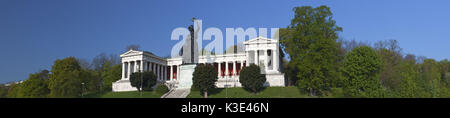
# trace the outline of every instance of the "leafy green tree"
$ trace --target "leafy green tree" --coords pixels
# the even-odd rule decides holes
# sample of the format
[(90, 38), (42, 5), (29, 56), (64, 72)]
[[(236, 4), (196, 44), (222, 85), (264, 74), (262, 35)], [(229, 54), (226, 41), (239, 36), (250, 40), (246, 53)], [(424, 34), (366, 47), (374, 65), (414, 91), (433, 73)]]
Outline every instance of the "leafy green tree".
[(298, 68), (299, 71), (296, 76), (300, 79), (298, 83), (300, 88), (309, 91), (310, 95), (313, 96), (322, 92), (322, 90), (327, 90), (330, 88), (330, 84), (333, 79), (338, 76), (337, 68), (336, 64), (338, 59), (339, 50), (338, 49), (338, 44), (336, 41), (338, 38), (338, 32), (342, 31), (342, 28), (337, 26), (335, 20), (333, 20), (332, 13), (329, 7), (325, 6), (321, 6), (313, 9), (311, 6), (295, 7), (294, 10), (294, 17), (291, 21), (291, 23), (286, 29), (280, 29), (280, 42), (285, 51), (289, 54), (292, 64)]
[(112, 90), (112, 83), (121, 79), (121, 75), (122, 67), (120, 64), (119, 64), (106, 68), (104, 73), (102, 73), (103, 83), (104, 90), (108, 90), (108, 91)]
[(18, 95), (21, 88), (20, 85), (21, 84), (11, 83), (8, 88), (7, 97), (10, 98), (14, 98), (18, 97)]
[(261, 70), (260, 67), (254, 64), (251, 64), (251, 65), (247, 67), (243, 67), (243, 69), (242, 69), (239, 77), (239, 81), (245, 89), (254, 93), (256, 93), (260, 91), (264, 88), (264, 84), (266, 81), (266, 76), (263, 74), (261, 74)]
[(81, 68), (77, 60), (73, 57), (69, 57), (64, 59), (55, 61), (51, 71), (49, 85), (50, 92), (49, 97), (78, 97), (81, 95), (82, 89), (82, 80), (80, 79), (81, 69)]
[(136, 72), (131, 74), (130, 77), (130, 82), (131, 86), (136, 87), (140, 93), (141, 89), (142, 90), (150, 91), (152, 87), (156, 84), (156, 80), (157, 76), (151, 71), (147, 71), (149, 72)]
[(378, 78), (379, 73), (381, 68), (381, 59), (377, 52), (371, 48), (366, 46), (361, 46), (354, 49), (346, 55), (344, 63), (343, 72), (344, 76), (348, 78), (348, 82), (346, 88), (348, 91), (350, 96), (357, 97), (381, 97), (382, 93), (382, 86)]
[(439, 97), (440, 95), (440, 81), (441, 81), (440, 77), (441, 77), (437, 63), (434, 59), (425, 59), (423, 63), (420, 65), (421, 67), (419, 71), (422, 73), (420, 74), (422, 81), (421, 81), (423, 88), (431, 95), (428, 97), (434, 97), (432, 98)]
[(443, 60), (438, 63), (439, 65), (441, 76), (441, 78), (444, 85), (445, 83), (445, 86), (449, 86), (450, 82), (450, 61), (447, 60), (449, 59), (444, 59), (446, 60)]
[(398, 94), (402, 97), (410, 98), (419, 97), (417, 94), (417, 91), (418, 93), (420, 88), (417, 85), (418, 73), (414, 66), (416, 65), (411, 61), (409, 61), (402, 64), (403, 68), (401, 68), (400, 73), (402, 78), (401, 85), (400, 94)]
[(398, 42), (395, 40), (386, 40), (384, 41), (380, 41), (376, 43), (374, 47), (378, 52), (381, 57), (382, 63), (382, 68), (380, 74), (380, 79), (382, 83), (384, 86), (392, 91), (396, 91), (400, 89), (401, 79), (401, 75), (400, 71), (402, 60), (403, 62), (403, 57), (401, 53), (401, 49)]
[(87, 69), (82, 69), (80, 73), (80, 77), (82, 84), (82, 92), (87, 93), (85, 92), (91, 93), (100, 91), (101, 87), (102, 87), (102, 83), (101, 78), (97, 72), (93, 70)]
[(21, 89), (20, 89), (17, 97), (32, 98), (43, 98), (47, 97), (50, 92), (50, 91), (48, 88), (48, 71), (46, 70), (43, 71), (38, 73), (32, 74), (30, 74), (28, 79), (24, 81), (21, 85)]
[(0, 98), (7, 98), (8, 96), (8, 89), (4, 84), (0, 84)]
[(208, 90), (215, 88), (215, 82), (217, 81), (218, 77), (217, 78), (218, 73), (214, 66), (210, 64), (198, 64), (195, 68), (195, 69), (193, 73), (193, 85), (192, 85), (194, 89), (198, 89), (203, 92), (204, 98), (207, 98), (208, 96)]
[(286, 61), (288, 60), (282, 60), (288, 62), (283, 64), (283, 69), (281, 70), (284, 70), (285, 76), (286, 77), (288, 81), (287, 86), (299, 85), (298, 84), (298, 80), (297, 75), (298, 71), (297, 66), (296, 66), (292, 64), (288, 64), (291, 63)]

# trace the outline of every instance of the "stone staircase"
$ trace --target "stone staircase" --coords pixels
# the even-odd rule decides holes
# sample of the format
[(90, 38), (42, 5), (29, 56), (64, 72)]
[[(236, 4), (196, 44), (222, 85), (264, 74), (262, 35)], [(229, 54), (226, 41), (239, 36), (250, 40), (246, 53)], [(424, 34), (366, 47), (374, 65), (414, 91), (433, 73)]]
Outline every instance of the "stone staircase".
[(190, 89), (171, 89), (171, 90), (162, 96), (160, 97), (163, 98), (186, 98), (189, 93), (190, 93)]

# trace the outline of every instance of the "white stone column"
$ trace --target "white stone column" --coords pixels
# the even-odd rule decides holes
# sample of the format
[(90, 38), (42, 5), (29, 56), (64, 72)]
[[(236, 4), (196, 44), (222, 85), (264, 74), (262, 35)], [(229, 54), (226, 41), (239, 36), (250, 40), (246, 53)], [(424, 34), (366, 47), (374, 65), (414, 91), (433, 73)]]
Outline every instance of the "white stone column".
[(233, 60), (233, 68), (232, 72), (233, 76), (237, 74), (236, 67), (236, 61)]
[(221, 74), (221, 62), (219, 62), (218, 65), (218, 77), (220, 80)]
[(163, 72), (162, 65), (159, 65), (159, 72), (160, 80), (163, 80), (163, 75), (162, 74)]
[(273, 60), (273, 70), (276, 70), (274, 71), (279, 72), (279, 58), (278, 51), (278, 47), (277, 45), (277, 50), (273, 50), (273, 54), (272, 55), (274, 59)]
[(258, 65), (259, 65), (259, 50), (255, 50), (255, 64)]
[(164, 81), (167, 81), (167, 66), (164, 66), (163, 70), (164, 74), (163, 75)]
[(158, 64), (154, 64), (157, 66), (155, 66), (155, 70), (157, 78), (157, 80), (160, 80), (159, 71), (159, 65)]
[(162, 80), (161, 73), (161, 65), (159, 63), (157, 67), (158, 67), (158, 76), (159, 80)]
[(244, 62), (242, 59), (240, 62), (241, 67), (240, 65), (240, 70), (242, 70), (242, 69), (244, 65), (243, 66)]
[(140, 63), (140, 67), (139, 65), (140, 71), (140, 72), (144, 72), (144, 60), (141, 60)]
[(169, 78), (171, 82), (173, 79), (173, 73), (174, 75), (173, 70), (173, 66), (171, 64), (170, 69), (170, 75), (168, 76), (171, 78)]
[(269, 66), (268, 63), (269, 58), (268, 54), (268, 50), (264, 50), (265, 60), (264, 61), (265, 71), (263, 72), (267, 72)]
[(121, 79), (124, 80), (125, 76), (125, 68), (126, 62), (122, 62), (122, 75)]
[(134, 72), (138, 72), (138, 68), (137, 65), (138, 65), (136, 60), (135, 62), (134, 60)]
[(131, 62), (130, 61), (126, 64), (128, 65), (127, 68), (127, 75), (126, 76), (128, 77), (126, 77), (129, 81), (129, 78), (131, 74)]
[(227, 60), (225, 66), (226, 70), (225, 68), (225, 74), (227, 78), (229, 74), (229, 68), (228, 70), (229, 66), (228, 68), (228, 62)]
[(177, 65), (177, 82), (179, 80), (180, 76), (180, 65)]
[[(246, 51), (246, 58), (247, 62), (249, 62), (250, 58), (249, 51)], [(246, 63), (246, 66), (249, 66), (249, 64), (250, 63)]]

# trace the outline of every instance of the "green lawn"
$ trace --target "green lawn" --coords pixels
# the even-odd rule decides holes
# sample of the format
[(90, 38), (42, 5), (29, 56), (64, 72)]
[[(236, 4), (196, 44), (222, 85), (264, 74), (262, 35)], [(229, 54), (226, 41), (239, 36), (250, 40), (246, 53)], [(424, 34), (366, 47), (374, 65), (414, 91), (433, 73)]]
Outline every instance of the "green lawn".
[[(249, 92), (240, 87), (236, 88), (228, 88), (228, 98), (311, 98), (311, 97), (305, 94), (300, 92), (300, 90), (296, 87), (268, 87), (256, 94), (252, 93)], [(212, 90), (207, 94), (209, 94), (209, 98), (226, 98), (226, 89), (222, 88), (217, 88)], [(199, 91), (193, 90), (191, 90), (191, 93), (186, 97), (191, 98), (202, 98), (202, 96)]]
[[(109, 92), (98, 93), (90, 94), (86, 95), (85, 98), (141, 98), (141, 94), (140, 93), (136, 91), (126, 92), (113, 92), (109, 91)], [(143, 98), (159, 98), (164, 94), (159, 94), (153, 91), (146, 91), (148, 92), (143, 92), (142, 97)]]

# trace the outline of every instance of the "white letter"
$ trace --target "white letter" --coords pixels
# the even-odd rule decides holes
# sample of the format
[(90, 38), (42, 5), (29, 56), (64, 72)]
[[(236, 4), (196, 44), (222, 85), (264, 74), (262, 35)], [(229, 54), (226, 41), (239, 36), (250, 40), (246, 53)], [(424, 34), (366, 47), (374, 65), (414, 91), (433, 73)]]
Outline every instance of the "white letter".
[[(244, 51), (244, 49), (243, 42), (245, 41), (245, 37), (248, 36), (250, 40), (251, 39), (256, 38), (257, 34), (256, 33), (256, 29), (254, 28), (248, 28), (244, 33), (244, 29), (242, 28), (236, 28), (238, 29), (230, 28), (226, 28), (226, 48), (231, 48), (229, 47), (234, 46), (235, 40), (234, 36), (238, 37), (237, 38), (237, 43), (236, 43), (238, 48), (237, 52), (239, 53)], [(228, 53), (235, 53), (233, 52), (225, 52)]]
[(171, 36), (171, 40), (179, 40), (180, 37), (180, 35), (182, 40), (175, 44), (172, 48), (171, 53), (171, 57), (178, 57), (182, 55), (179, 54), (182, 46), (184, 45), (186, 38), (188, 38), (189, 32), (190, 31), (186, 28), (180, 27), (175, 29), (172, 32)]

